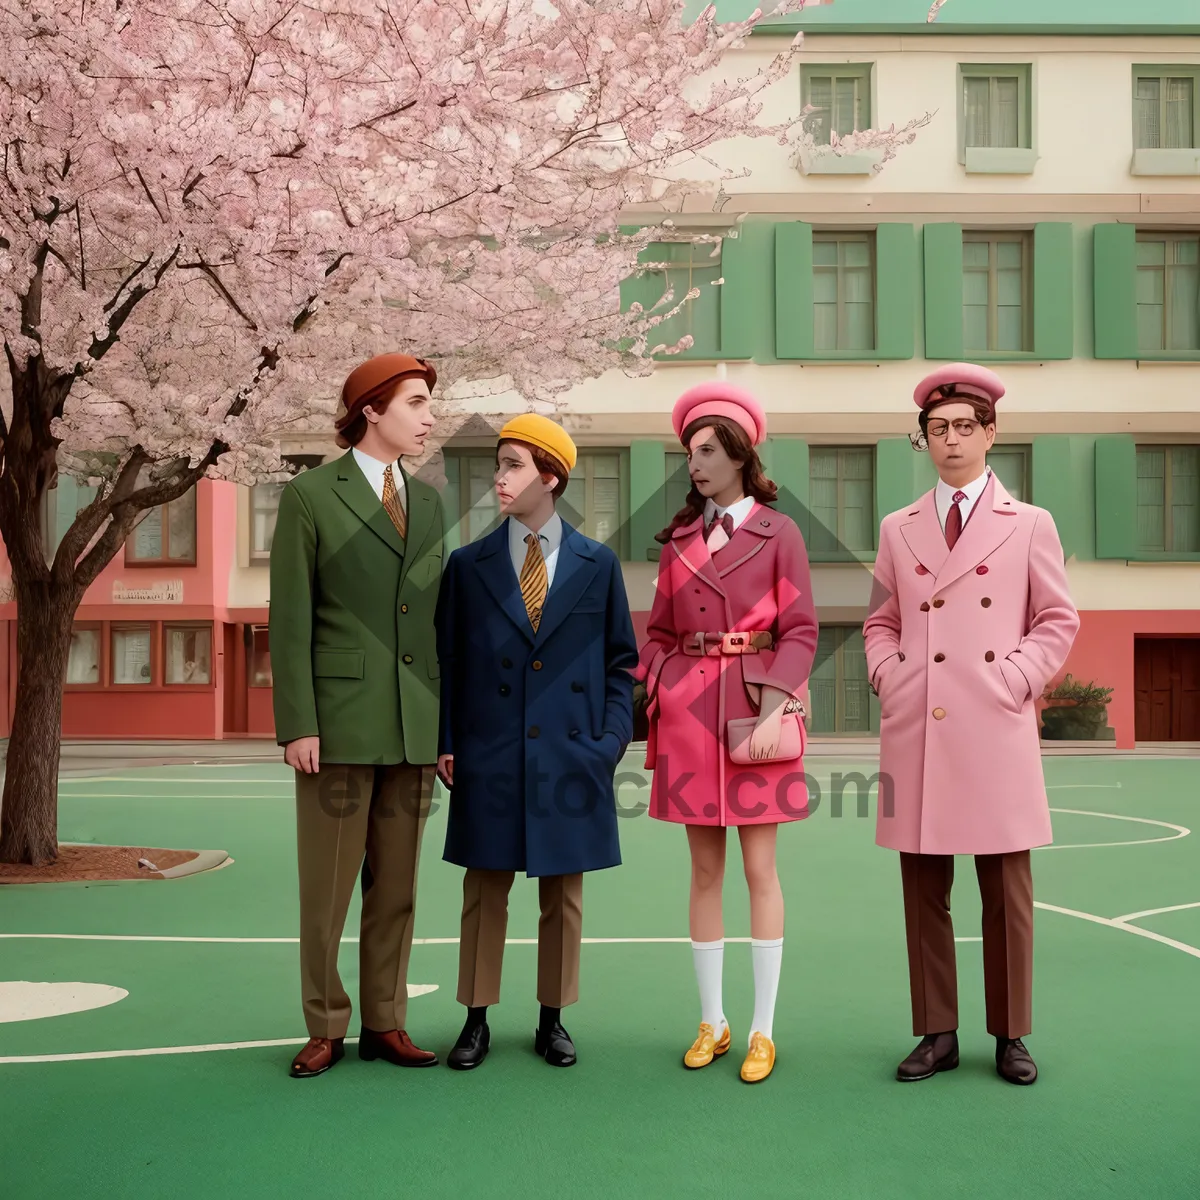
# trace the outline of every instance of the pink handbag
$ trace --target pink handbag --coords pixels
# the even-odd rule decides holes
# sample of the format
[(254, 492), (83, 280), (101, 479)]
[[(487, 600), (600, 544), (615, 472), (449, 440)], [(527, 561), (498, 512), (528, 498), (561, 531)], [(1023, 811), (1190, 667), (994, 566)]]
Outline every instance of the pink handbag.
[(797, 760), (802, 757), (806, 746), (806, 732), (804, 722), (805, 711), (799, 700), (791, 699), (785, 706), (781, 721), (780, 741), (775, 754), (769, 758), (752, 759), (750, 755), (750, 740), (758, 721), (757, 717), (732, 719), (726, 723), (726, 742), (731, 761), (739, 765), (756, 765)]

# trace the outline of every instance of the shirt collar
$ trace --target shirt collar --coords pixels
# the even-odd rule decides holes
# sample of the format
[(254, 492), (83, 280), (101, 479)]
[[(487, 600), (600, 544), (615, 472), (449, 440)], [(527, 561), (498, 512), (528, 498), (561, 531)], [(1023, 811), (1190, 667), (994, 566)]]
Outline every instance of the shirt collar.
[(378, 490), (382, 489), (386, 469), (389, 465), (393, 466), (393, 479), (398, 492), (403, 492), (405, 487), (404, 474), (398, 460), (391, 464), (383, 462), (365, 453), (356, 446), (352, 450), (355, 459), (367, 480)]
[(735, 528), (742, 523), (749, 514), (755, 502), (753, 496), (744, 496), (741, 500), (725, 508), (719, 508), (710, 497), (705, 504), (704, 520), (706, 524), (716, 517), (722, 517), (727, 514), (732, 517)]
[(957, 488), (952, 487), (939, 478), (936, 487), (940, 497), (946, 505), (952, 504), (955, 491), (962, 491), (973, 506), (978, 500), (985, 488), (992, 473), (990, 467), (985, 467), (984, 472), (974, 480)]
[[(561, 544), (563, 529), (561, 518), (555, 511), (538, 532), (540, 537), (544, 557), (554, 553)], [(519, 547), (523, 550), (526, 546), (525, 538), (533, 530), (515, 518), (509, 517), (509, 534), (510, 546)]]

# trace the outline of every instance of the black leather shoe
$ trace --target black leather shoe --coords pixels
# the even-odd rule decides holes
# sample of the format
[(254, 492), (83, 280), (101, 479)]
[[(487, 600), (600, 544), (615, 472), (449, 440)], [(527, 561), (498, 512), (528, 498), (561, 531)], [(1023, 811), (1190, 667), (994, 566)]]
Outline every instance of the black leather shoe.
[(957, 1032), (950, 1032), (927, 1035), (897, 1069), (896, 1077), (900, 1081), (909, 1082), (927, 1079), (939, 1072), (955, 1069), (959, 1064), (959, 1054)]
[(490, 1031), (487, 1023), (468, 1020), (464, 1026), (455, 1045), (447, 1057), (447, 1066), (457, 1070), (470, 1070), (481, 1064), (486, 1057), (490, 1046)]
[(1036, 1081), (1038, 1072), (1034, 1061), (1020, 1039), (997, 1038), (996, 1065), (997, 1073), (1008, 1082), (1020, 1085), (1029, 1085)]
[(539, 1028), (535, 1034), (535, 1051), (551, 1065), (561, 1067), (574, 1066), (577, 1060), (574, 1044), (560, 1022), (557, 1022), (545, 1029)]

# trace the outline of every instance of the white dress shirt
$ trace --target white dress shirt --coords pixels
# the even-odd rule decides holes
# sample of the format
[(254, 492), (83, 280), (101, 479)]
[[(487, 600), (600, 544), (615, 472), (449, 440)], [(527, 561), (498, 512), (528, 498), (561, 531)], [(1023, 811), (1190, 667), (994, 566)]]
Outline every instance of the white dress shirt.
[[(703, 517), (705, 527), (715, 519), (719, 520), (727, 514), (732, 517), (734, 531), (746, 520), (755, 503), (753, 496), (744, 496), (742, 499), (727, 507), (721, 508), (710, 498), (706, 501)], [(718, 527), (712, 529), (707, 542), (710, 553), (714, 553), (727, 544), (728, 540), (723, 528)]]
[(944, 533), (948, 514), (954, 502), (953, 498), (956, 491), (962, 491), (965, 495), (965, 499), (959, 502), (964, 527), (975, 504), (985, 489), (991, 474), (991, 468), (987, 467), (982, 475), (971, 482), (958, 488), (952, 487), (939, 478), (935, 488), (935, 505), (940, 525)]
[[(554, 513), (538, 532), (547, 574), (547, 587), (552, 587), (558, 555), (562, 540), (563, 530), (562, 522), (558, 514)], [(515, 518), (507, 518), (510, 557), (516, 575), (519, 581), (528, 551), (525, 539), (533, 531)]]
[(384, 477), (387, 467), (391, 465), (394, 483), (399, 501), (406, 512), (406, 492), (404, 474), (398, 462), (390, 464), (379, 460), (354, 447), (352, 451), (356, 461), (378, 498), (382, 501), (384, 485)]

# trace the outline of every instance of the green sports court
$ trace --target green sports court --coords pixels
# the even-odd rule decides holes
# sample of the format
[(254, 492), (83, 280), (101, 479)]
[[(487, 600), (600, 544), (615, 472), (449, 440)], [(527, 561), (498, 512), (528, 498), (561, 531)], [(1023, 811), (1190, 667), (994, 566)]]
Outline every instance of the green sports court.
[[(1033, 1088), (1016, 1088), (997, 1078), (983, 1016), (978, 893), (970, 861), (960, 859), (955, 904), (962, 1014), (960, 1069), (914, 1086), (893, 1081), (894, 1066), (912, 1047), (897, 856), (874, 845), (874, 799), (861, 817), (850, 786), (840, 816), (828, 796), (835, 773), (874, 772), (874, 762), (812, 756), (807, 765), (824, 796), (811, 819), (781, 829), (778, 858), (788, 910), (772, 1077), (752, 1087), (738, 1079), (753, 991), (748, 944), (726, 948), (725, 999), (735, 1050), (698, 1073), (680, 1065), (699, 1018), (687, 933), (688, 855), (682, 830), (633, 813), (622, 824), (624, 866), (586, 879), (582, 1000), (563, 1014), (581, 1056), (575, 1069), (554, 1071), (532, 1053), (537, 887), (519, 878), (513, 889), (502, 1003), (490, 1011), (492, 1054), (477, 1072), (405, 1071), (355, 1056), (318, 1080), (290, 1080), (287, 1063), (306, 1038), (299, 1004), (292, 778), (283, 765), (136, 766), (61, 781), (61, 840), (229, 851), (232, 863), (174, 881), (11, 886), (0, 889), (0, 980), (106, 984), (129, 995), (84, 1013), (0, 1023), (0, 1124), (5, 1149), (0, 1194), (7, 1198), (169, 1196), (660, 1197), (1056, 1197), (1184, 1200), (1200, 1196), (1200, 832), (1200, 762), (1195, 758), (1054, 755), (1044, 758), (1057, 842), (1035, 853), (1037, 936), (1034, 1034), (1027, 1040), (1042, 1076)], [(455, 997), (461, 871), (441, 861), (445, 807), (427, 824), (410, 979), (409, 1029), (417, 1044), (446, 1055), (462, 1023)], [(726, 937), (749, 940), (747, 900), (734, 836), (726, 885)], [(357, 948), (348, 936), (341, 967), (352, 998), (357, 992)], [(620, 801), (635, 811), (638, 792), (627, 778)], [(621, 770), (637, 776), (642, 757), (632, 749)], [(346, 933), (357, 932), (357, 900)]]

